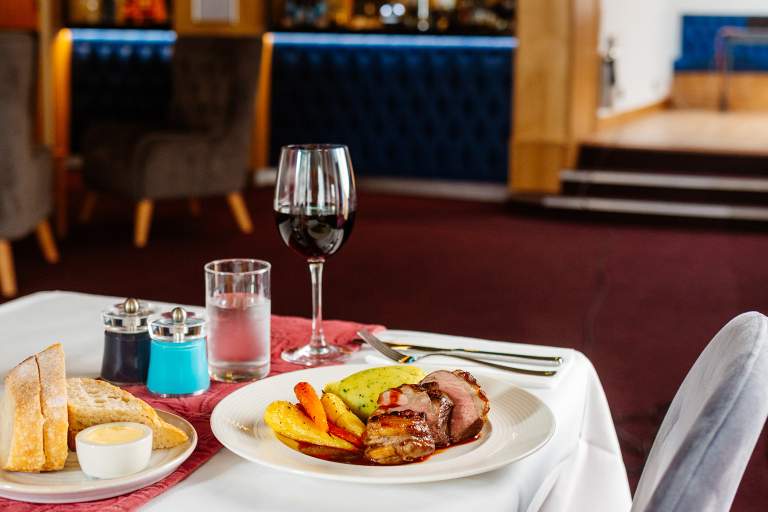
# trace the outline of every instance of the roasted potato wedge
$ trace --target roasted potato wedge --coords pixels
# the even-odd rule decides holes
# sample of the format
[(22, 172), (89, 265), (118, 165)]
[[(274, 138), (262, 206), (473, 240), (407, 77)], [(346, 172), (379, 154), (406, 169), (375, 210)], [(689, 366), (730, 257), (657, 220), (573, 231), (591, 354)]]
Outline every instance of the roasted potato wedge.
[(297, 451), (307, 455), (323, 459), (338, 462), (351, 462), (359, 459), (360, 454), (346, 450), (335, 448), (304, 443), (288, 438), (279, 434), (275, 434), (278, 439), (287, 446)]
[(297, 451), (300, 451), (300, 442), (289, 438), (275, 432), (275, 435), (277, 439), (287, 446)]
[(323, 407), (328, 418), (333, 423), (361, 438), (365, 430), (365, 424), (357, 417), (340, 397), (333, 393), (323, 393), (321, 400)]
[(352, 444), (344, 440), (331, 435), (321, 429), (295, 405), (286, 401), (276, 401), (268, 405), (264, 414), (264, 421), (275, 433), (296, 441), (346, 450), (355, 451), (356, 447)]

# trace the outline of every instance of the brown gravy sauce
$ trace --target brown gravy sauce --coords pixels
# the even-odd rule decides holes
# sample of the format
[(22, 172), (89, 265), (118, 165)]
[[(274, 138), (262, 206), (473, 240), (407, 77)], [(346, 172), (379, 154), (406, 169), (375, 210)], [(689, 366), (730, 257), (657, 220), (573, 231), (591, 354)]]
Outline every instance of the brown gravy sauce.
[[(366, 458), (363, 450), (352, 452), (335, 448), (325, 447), (303, 442), (299, 442), (299, 451), (303, 454), (327, 461), (364, 466), (397, 466), (395, 465), (384, 465), (376, 463)], [(468, 444), (476, 441), (482, 437), (482, 432), (475, 436), (450, 445), (449, 446), (436, 449), (432, 454), (409, 462), (405, 462), (398, 465), (404, 465), (422, 462), (433, 456), (444, 452), (454, 447)]]

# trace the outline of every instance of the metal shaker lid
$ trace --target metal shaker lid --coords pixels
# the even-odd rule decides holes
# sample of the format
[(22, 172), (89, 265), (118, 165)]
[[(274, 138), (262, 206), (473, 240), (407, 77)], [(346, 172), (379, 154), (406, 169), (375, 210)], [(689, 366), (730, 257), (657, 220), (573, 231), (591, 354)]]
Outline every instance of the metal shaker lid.
[(113, 332), (128, 333), (133, 333), (146, 332), (148, 329), (148, 318), (157, 311), (151, 304), (134, 298), (127, 298), (126, 300), (113, 306), (109, 309), (102, 312), (102, 319), (104, 324), (105, 330)]
[(175, 342), (182, 342), (204, 337), (206, 332), (206, 322), (204, 318), (196, 316), (194, 312), (189, 312), (180, 307), (175, 307), (169, 312), (163, 313), (160, 317), (153, 320), (150, 324), (150, 331), (152, 339), (160, 341)]

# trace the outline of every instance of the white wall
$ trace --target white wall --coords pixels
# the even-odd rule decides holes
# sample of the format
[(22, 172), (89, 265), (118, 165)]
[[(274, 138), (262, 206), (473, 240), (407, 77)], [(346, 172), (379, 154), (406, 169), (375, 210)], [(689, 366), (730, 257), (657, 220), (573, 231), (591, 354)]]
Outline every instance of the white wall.
[(671, 2), (677, 11), (693, 14), (721, 14), (754, 15), (764, 14), (768, 13), (768, 3), (764, 0), (672, 0)]
[(643, 107), (665, 99), (669, 94), (672, 76), (672, 65), (675, 49), (673, 36), (674, 30), (674, 17), (670, 0), (601, 0), (600, 50), (604, 52), (608, 38), (613, 37), (615, 43), (617, 88), (614, 97), (613, 108), (608, 111), (602, 111), (600, 115), (609, 115)]

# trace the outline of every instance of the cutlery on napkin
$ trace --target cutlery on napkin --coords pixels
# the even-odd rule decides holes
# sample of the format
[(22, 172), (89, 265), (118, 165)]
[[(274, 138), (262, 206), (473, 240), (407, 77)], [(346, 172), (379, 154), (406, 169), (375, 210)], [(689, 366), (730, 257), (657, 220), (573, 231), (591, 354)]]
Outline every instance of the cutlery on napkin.
[[(435, 355), (427, 360), (419, 361), (418, 366), (449, 366), (471, 368), (475, 371), (492, 373), (494, 376), (506, 379), (522, 387), (543, 388), (555, 388), (570, 369), (575, 356), (575, 350), (567, 348), (496, 341), (423, 332), (398, 330), (385, 330), (376, 333), (377, 337), (388, 343), (426, 347), (434, 349), (467, 349), (501, 353), (533, 355), (543, 355), (562, 358), (556, 375), (545, 377), (522, 375), (487, 368), (476, 363), (461, 361), (451, 357)], [(397, 364), (372, 350), (365, 357), (366, 362), (373, 364)], [(509, 361), (510, 365), (539, 371), (543, 367), (538, 364), (525, 364), (519, 359)], [(505, 361), (499, 361), (498, 356), (492, 360), (503, 365)], [(476, 358), (487, 358), (478, 354), (471, 354)]]

